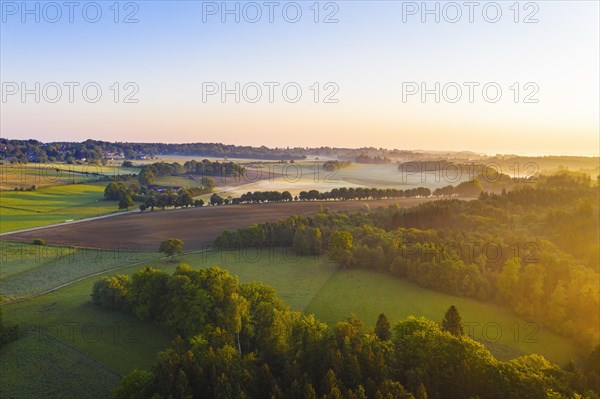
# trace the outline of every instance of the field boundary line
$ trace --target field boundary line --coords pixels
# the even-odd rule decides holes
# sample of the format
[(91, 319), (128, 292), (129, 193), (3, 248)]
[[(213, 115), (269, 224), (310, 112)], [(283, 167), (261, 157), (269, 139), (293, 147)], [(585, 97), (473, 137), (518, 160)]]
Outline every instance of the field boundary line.
[[(217, 207), (240, 207), (244, 206), (251, 207), (255, 207), (272, 204), (282, 204), (299, 202), (306, 203), (311, 203), (317, 205), (321, 205), (342, 202), (359, 202), (365, 204), (372, 202), (387, 201), (397, 201), (398, 205), (402, 199), (412, 199), (425, 200), (422, 202), (430, 202), (439, 200), (441, 198), (421, 198), (415, 197), (413, 198), (379, 199), (367, 199), (335, 200), (314, 200), (300, 201), (280, 202), (250, 203), (221, 205)], [(133, 209), (129, 211), (120, 212), (118, 211), (104, 215), (75, 220), (70, 222), (65, 222), (19, 230), (0, 233), (0, 237), (15, 234), (24, 233), (41, 229), (63, 226), (67, 224), (81, 223), (111, 217), (136, 213), (144, 213), (138, 209)], [(195, 207), (177, 208), (169, 208), (163, 209), (159, 209), (159, 212), (163, 212), (178, 211), (196, 209)], [(209, 195), (210, 193), (202, 194), (193, 198), (200, 198)], [(209, 205), (200, 208), (210, 208), (218, 206)], [(318, 208), (317, 210), (305, 213), (308, 214), (318, 212)], [(470, 200), (473, 198), (461, 198), (465, 200)], [(418, 206), (418, 205), (409, 205), (408, 207)], [(401, 207), (407, 207), (406, 205), (401, 205)]]
[(307, 313), (306, 311), (314, 301), (321, 293), (324, 289), (328, 282), (334, 278), (342, 269), (340, 267), (336, 267), (331, 274), (323, 283), (319, 288), (317, 292), (315, 293), (311, 299), (302, 310), (303, 313)]
[[(131, 210), (129, 211), (119, 212), (115, 212), (104, 215), (70, 221), (71, 222), (64, 222), (42, 226), (35, 227), (31, 228), (12, 231), (8, 232), (0, 233), (0, 237), (14, 234), (18, 234), (28, 232), (44, 229), (61, 226), (69, 224), (69, 225), (73, 224), (86, 222), (105, 218), (112, 217), (134, 213), (138, 213), (142, 211), (138, 210)], [(60, 209), (65, 209), (64, 207)]]
[(15, 210), (28, 212), (35, 213), (45, 213), (41, 211), (40, 211), (23, 208), (12, 207), (8, 206), (0, 205), (0, 208), (9, 209)]
[(62, 346), (86, 358), (97, 365), (101, 368), (116, 376), (117, 377), (121, 378), (124, 376), (122, 374), (111, 368), (102, 363), (98, 360), (91, 354), (70, 344), (59, 338), (57, 338), (46, 332), (38, 330), (26, 330), (25, 334), (21, 339), (40, 339), (38, 338), (28, 337), (29, 334), (39, 334), (45, 339), (59, 346)]

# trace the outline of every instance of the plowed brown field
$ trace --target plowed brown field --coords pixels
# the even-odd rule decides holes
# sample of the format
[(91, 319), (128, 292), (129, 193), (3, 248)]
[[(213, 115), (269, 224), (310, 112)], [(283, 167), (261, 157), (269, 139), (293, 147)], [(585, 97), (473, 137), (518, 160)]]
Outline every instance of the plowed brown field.
[(170, 238), (178, 238), (184, 241), (186, 250), (201, 249), (206, 248), (224, 229), (233, 229), (267, 221), (275, 221), (296, 214), (305, 215), (317, 212), (320, 205), (334, 211), (357, 209), (363, 208), (367, 204), (372, 208), (397, 204), (406, 207), (417, 205), (432, 199), (410, 198), (406, 199), (359, 201), (300, 202), (235, 205), (134, 213), (77, 223), (59, 225), (52, 227), (1, 236), (4, 240), (31, 242), (35, 238), (42, 238), (46, 243), (108, 249), (124, 249), (157, 251), (161, 241)]

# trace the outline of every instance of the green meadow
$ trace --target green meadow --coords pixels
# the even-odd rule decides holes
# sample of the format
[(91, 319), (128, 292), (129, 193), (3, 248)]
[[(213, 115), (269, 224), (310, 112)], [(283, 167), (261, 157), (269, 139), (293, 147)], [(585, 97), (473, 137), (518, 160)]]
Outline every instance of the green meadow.
[(117, 247), (109, 250), (101, 250), (86, 248), (49, 245), (39, 246), (23, 243), (0, 241), (0, 257), (2, 264), (0, 271), (0, 294), (6, 300), (13, 300), (39, 294), (63, 285), (88, 276), (131, 264), (136, 264), (160, 257), (158, 253), (144, 253)]
[(109, 163), (105, 165), (85, 164), (47, 163), (21, 164), (13, 164), (0, 162), (0, 190), (12, 190), (16, 188), (28, 188), (34, 185), (38, 188), (54, 186), (96, 181), (102, 177), (136, 173), (140, 170), (136, 167), (128, 168), (121, 167), (121, 163)]
[(191, 176), (163, 176), (156, 178), (153, 184), (168, 186), (193, 187), (202, 187), (201, 180), (201, 176), (195, 176), (189, 175)]
[(61, 223), (70, 220), (76, 220), (119, 212), (117, 202), (104, 200), (104, 193), (105, 183), (92, 183), (88, 184), (73, 184), (43, 188), (35, 191), (0, 191), (0, 233)]
[(120, 381), (120, 376), (102, 365), (86, 354), (75, 349), (50, 335), (39, 332), (32, 332), (25, 338), (0, 348), (0, 367), (3, 379), (0, 383), (0, 397), (27, 399), (72, 397), (97, 399), (111, 397), (111, 389)]
[(481, 342), (499, 359), (506, 360), (527, 353), (537, 353), (563, 366), (570, 359), (578, 359), (580, 355), (576, 345), (568, 339), (560, 336), (545, 328), (515, 315), (510, 311), (491, 303), (481, 302), (468, 298), (454, 296), (426, 289), (414, 283), (375, 271), (358, 269), (346, 270), (338, 269), (304, 309), (308, 313), (313, 313), (321, 320), (328, 323), (333, 323), (341, 320), (349, 314), (356, 314), (361, 321), (374, 324), (379, 313), (383, 312), (392, 320), (402, 320), (410, 315), (424, 316), (432, 320), (441, 322), (444, 314), (450, 305), (455, 305), (459, 310), (463, 321), (465, 332)]

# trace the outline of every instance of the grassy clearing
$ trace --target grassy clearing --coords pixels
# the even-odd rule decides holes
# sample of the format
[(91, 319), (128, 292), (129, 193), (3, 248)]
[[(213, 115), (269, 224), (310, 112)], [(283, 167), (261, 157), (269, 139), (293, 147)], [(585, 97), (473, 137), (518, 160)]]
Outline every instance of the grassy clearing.
[(349, 167), (343, 168), (336, 172), (333, 176), (344, 181), (362, 186), (384, 188), (395, 188), (402, 189), (421, 186), (433, 189), (451, 184), (455, 185), (463, 181), (469, 180), (474, 177), (465, 172), (460, 175), (456, 173), (454, 169), (444, 170), (444, 173), (420, 173), (400, 172), (395, 164), (376, 165), (370, 164), (359, 164), (353, 163)]
[(580, 354), (573, 342), (542, 327), (516, 316), (507, 310), (492, 304), (479, 302), (471, 299), (453, 296), (422, 288), (416, 284), (381, 273), (365, 270), (338, 270), (326, 283), (306, 308), (306, 312), (313, 313), (321, 320), (330, 323), (342, 320), (350, 314), (355, 314), (365, 323), (374, 325), (379, 313), (385, 312), (391, 320), (400, 320), (410, 315), (424, 316), (433, 320), (441, 321), (445, 312), (450, 305), (455, 305), (460, 311), (465, 327), (465, 332), (474, 338), (481, 341), (499, 358), (512, 358), (524, 353), (538, 353), (559, 364), (565, 364), (570, 358), (577, 359)]
[(278, 177), (271, 180), (265, 179), (258, 181), (239, 185), (229, 186), (220, 186), (215, 189), (221, 196), (228, 197), (226, 196), (238, 197), (248, 192), (263, 191), (288, 191), (293, 195), (297, 195), (302, 191), (318, 190), (319, 191), (329, 191), (334, 188), (349, 187), (358, 187), (358, 184), (349, 183), (341, 180), (337, 181), (319, 181), (315, 182), (311, 176), (295, 179)]
[(0, 233), (60, 223), (70, 220), (75, 220), (119, 212), (117, 201), (105, 201), (103, 196), (106, 184), (102, 183), (78, 184), (49, 187), (30, 192), (24, 191), (10, 191), (0, 192)]
[(195, 268), (206, 268), (216, 265), (227, 270), (233, 275), (238, 276), (240, 282), (258, 281), (275, 288), (277, 295), (294, 310), (303, 311), (318, 292), (337, 270), (337, 266), (316, 257), (297, 257), (290, 248), (272, 248), (263, 250), (249, 249), (245, 251), (215, 251), (207, 253), (190, 254), (177, 259), (179, 263), (186, 263)]
[[(149, 368), (154, 361), (158, 352), (168, 347), (173, 336), (158, 326), (141, 321), (125, 313), (107, 310), (89, 303), (93, 283), (101, 277), (91, 277), (47, 294), (22, 302), (5, 305), (3, 309), (3, 317), (11, 323), (18, 323), (29, 333), (26, 337), (2, 349), (2, 360), (3, 380), (1, 389), (2, 397), (36, 398), (43, 397), (69, 398), (80, 397), (111, 397), (110, 393), (118, 384), (120, 377), (135, 368)], [(97, 396), (89, 395), (68, 383), (61, 387), (64, 379), (71, 379), (72, 383), (81, 385), (87, 390), (98, 392)], [(106, 274), (111, 275), (121, 272), (131, 274), (140, 269), (139, 265)], [(46, 342), (35, 339), (37, 331), (51, 338)], [(49, 359), (60, 361), (65, 367), (55, 367)], [(62, 359), (52, 353), (61, 348)], [(45, 378), (24, 378), (36, 374)], [(175, 264), (168, 264), (170, 270)]]
[(202, 187), (201, 180), (201, 176), (195, 176), (189, 175), (191, 176), (165, 176), (156, 178), (153, 184), (168, 186), (193, 187)]

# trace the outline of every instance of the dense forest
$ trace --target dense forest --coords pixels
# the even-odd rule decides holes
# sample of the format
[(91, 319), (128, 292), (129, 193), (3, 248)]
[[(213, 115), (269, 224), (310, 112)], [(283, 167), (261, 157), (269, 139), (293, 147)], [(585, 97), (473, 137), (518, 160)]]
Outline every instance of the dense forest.
[(237, 278), (218, 268), (194, 270), (189, 265), (180, 265), (173, 275), (149, 267), (137, 272), (130, 278), (125, 275), (100, 280), (93, 285), (92, 300), (97, 305), (130, 313), (140, 318), (166, 326), (177, 335), (171, 347), (158, 355), (155, 365), (149, 370), (135, 370), (126, 375), (115, 392), (116, 399), (265, 398), (297, 399), (344, 398), (469, 399), (474, 398), (598, 398), (598, 347), (593, 351), (580, 369), (570, 364), (564, 370), (537, 355), (528, 355), (506, 362), (498, 361), (479, 343), (464, 335), (459, 311), (452, 305), (440, 323), (411, 317), (392, 325), (382, 313), (370, 328), (353, 316), (331, 327), (317, 320), (314, 316), (292, 311), (276, 297), (272, 288), (256, 282), (239, 284)]
[[(42, 162), (71, 161), (84, 159), (100, 161), (107, 153), (112, 155), (119, 156), (132, 160), (144, 157), (151, 157), (167, 155), (206, 156), (221, 158), (225, 157), (273, 160), (301, 160), (311, 156), (335, 157), (346, 160), (353, 160), (359, 157), (364, 160), (372, 160), (376, 157), (383, 159), (418, 159), (430, 156), (412, 151), (395, 149), (391, 150), (373, 147), (351, 148), (320, 147), (312, 148), (303, 147), (285, 148), (269, 148), (265, 146), (244, 146), (228, 145), (220, 143), (190, 143), (182, 144), (110, 142), (95, 140), (87, 140), (83, 142), (57, 142), (43, 143), (35, 139), (23, 140), (0, 138), (0, 159), (13, 159), (17, 162), (25, 163), (30, 162)], [(456, 153), (460, 156), (476, 156), (476, 154), (470, 153)]]
[(296, 216), (277, 222), (265, 223), (222, 233), (215, 241), (216, 247), (234, 249), (251, 246), (293, 246), (299, 254), (326, 255), (344, 267), (367, 268), (389, 273), (415, 282), (422, 286), (456, 295), (471, 297), (483, 301), (495, 301), (523, 316), (535, 320), (564, 335), (572, 337), (589, 349), (598, 343), (600, 297), (598, 283), (599, 264), (598, 185), (588, 177), (563, 174), (541, 178), (538, 183), (499, 194), (482, 193), (476, 201), (465, 201), (451, 199), (441, 200), (406, 209), (393, 206), (386, 209), (364, 210), (352, 213), (329, 213), (325, 210), (313, 217)]

